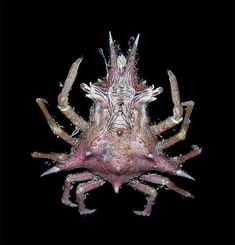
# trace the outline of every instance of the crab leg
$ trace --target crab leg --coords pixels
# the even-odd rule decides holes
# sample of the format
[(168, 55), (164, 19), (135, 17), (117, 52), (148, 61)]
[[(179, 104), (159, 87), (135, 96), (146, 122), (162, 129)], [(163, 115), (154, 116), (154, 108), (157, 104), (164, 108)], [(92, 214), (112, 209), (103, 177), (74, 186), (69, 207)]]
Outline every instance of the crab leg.
[(156, 199), (157, 193), (155, 189), (154, 188), (147, 185), (143, 184), (137, 180), (132, 180), (130, 183), (131, 186), (135, 189), (149, 196), (147, 198), (147, 203), (143, 211), (133, 211), (135, 214), (144, 216), (148, 216), (150, 215), (152, 210), (152, 206), (154, 203)]
[(62, 153), (46, 153), (38, 152), (34, 152), (30, 155), (34, 158), (48, 159), (56, 161), (61, 162), (67, 159), (68, 159), (69, 155)]
[(184, 155), (180, 156), (178, 156), (171, 158), (172, 162), (178, 165), (181, 165), (179, 164), (183, 163), (189, 159), (194, 157), (200, 154), (201, 154), (201, 147), (200, 149), (197, 145), (193, 145), (192, 147), (193, 149), (188, 153)]
[(181, 104), (180, 103), (180, 97), (178, 85), (177, 80), (174, 74), (169, 70), (168, 69), (168, 74), (170, 82), (172, 99), (174, 105), (173, 110), (173, 115), (164, 120), (156, 125), (151, 126), (151, 129), (154, 135), (158, 135), (171, 128), (178, 124), (182, 121), (183, 117), (183, 109)]
[(165, 186), (169, 189), (174, 191), (180, 194), (185, 197), (189, 197), (194, 198), (194, 196), (192, 194), (185, 190), (178, 187), (171, 181), (167, 178), (160, 175), (152, 174), (148, 174), (146, 175), (142, 175), (140, 178), (145, 181), (156, 184), (159, 184)]
[(51, 129), (53, 133), (54, 134), (59, 137), (65, 141), (69, 144), (73, 146), (76, 146), (77, 144), (77, 140), (73, 138), (63, 130), (49, 113), (46, 107), (45, 102), (47, 102), (43, 99), (41, 98), (37, 98), (36, 101), (43, 113), (46, 118), (47, 122)]
[(193, 101), (189, 101), (181, 104), (181, 105), (186, 106), (186, 111), (184, 119), (180, 130), (177, 134), (173, 136), (168, 139), (165, 140), (160, 143), (162, 149), (164, 149), (168, 148), (178, 142), (186, 139), (186, 135), (189, 128), (190, 121), (190, 117), (193, 109), (194, 103)]
[(76, 195), (76, 201), (77, 199), (79, 213), (82, 215), (90, 214), (96, 211), (95, 209), (89, 210), (91, 209), (87, 209), (84, 203), (84, 201), (86, 197), (85, 193), (86, 193), (101, 186), (106, 182), (102, 180), (93, 180), (87, 183), (84, 183), (80, 184), (77, 186)]
[(70, 69), (61, 92), (58, 97), (58, 107), (63, 114), (70, 120), (72, 124), (82, 131), (83, 131), (88, 127), (88, 123), (78, 115), (70, 105), (69, 106), (68, 99), (69, 93), (74, 82), (77, 74), (77, 71), (82, 60), (82, 58), (80, 58), (73, 63)]
[(87, 172), (83, 172), (85, 173), (69, 174), (67, 177), (64, 183), (64, 187), (63, 185), (64, 190), (62, 196), (62, 200), (61, 198), (62, 203), (71, 207), (77, 207), (77, 204), (71, 202), (70, 199), (70, 191), (73, 187), (73, 184), (76, 182), (78, 182), (90, 180), (94, 178), (96, 176), (91, 173)]

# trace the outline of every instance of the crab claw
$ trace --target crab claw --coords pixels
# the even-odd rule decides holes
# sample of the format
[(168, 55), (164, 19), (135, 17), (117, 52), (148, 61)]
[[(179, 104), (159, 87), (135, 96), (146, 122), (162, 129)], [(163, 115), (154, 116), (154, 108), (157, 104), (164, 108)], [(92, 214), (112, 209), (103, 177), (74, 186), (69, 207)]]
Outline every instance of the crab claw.
[(176, 171), (176, 175), (182, 177), (189, 178), (187, 179), (196, 180), (194, 178), (185, 172), (179, 169), (179, 170)]
[(60, 168), (59, 168), (55, 166), (51, 168), (45, 172), (39, 177), (41, 177), (54, 173), (56, 173), (60, 171)]

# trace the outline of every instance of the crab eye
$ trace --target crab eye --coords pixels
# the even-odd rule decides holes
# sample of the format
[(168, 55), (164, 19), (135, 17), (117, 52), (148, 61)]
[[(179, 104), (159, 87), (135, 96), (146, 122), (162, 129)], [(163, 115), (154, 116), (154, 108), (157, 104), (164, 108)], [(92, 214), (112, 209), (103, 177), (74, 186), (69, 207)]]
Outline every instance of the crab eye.
[(81, 83), (80, 85), (81, 89), (88, 93), (89, 91), (90, 93), (91, 88), (92, 87), (90, 87), (84, 83)]

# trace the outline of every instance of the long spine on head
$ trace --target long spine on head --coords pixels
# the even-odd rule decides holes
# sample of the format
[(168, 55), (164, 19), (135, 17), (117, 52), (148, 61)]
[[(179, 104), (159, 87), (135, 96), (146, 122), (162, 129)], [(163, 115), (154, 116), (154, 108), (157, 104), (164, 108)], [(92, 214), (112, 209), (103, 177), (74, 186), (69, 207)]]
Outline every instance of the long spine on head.
[(111, 34), (111, 30), (109, 33), (109, 38), (110, 54), (110, 60), (111, 64), (109, 65), (111, 65), (111, 69), (116, 67), (117, 61), (117, 56), (114, 45), (113, 39)]
[(126, 70), (130, 69), (134, 69), (135, 68), (135, 64), (137, 49), (139, 41), (140, 34), (138, 34), (134, 42), (133, 46), (129, 55), (128, 62), (127, 60)]

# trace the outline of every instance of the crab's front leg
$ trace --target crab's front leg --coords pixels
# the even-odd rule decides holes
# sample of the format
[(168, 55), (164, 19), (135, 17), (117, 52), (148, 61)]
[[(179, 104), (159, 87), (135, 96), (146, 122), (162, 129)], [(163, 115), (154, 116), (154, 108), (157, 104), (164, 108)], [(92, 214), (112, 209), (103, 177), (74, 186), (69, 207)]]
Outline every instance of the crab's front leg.
[(148, 216), (150, 215), (152, 210), (152, 206), (155, 202), (157, 194), (157, 192), (154, 188), (147, 185), (143, 184), (137, 180), (132, 180), (130, 183), (131, 186), (135, 189), (147, 195), (147, 203), (143, 211), (133, 211), (135, 214), (144, 216)]
[(180, 97), (178, 85), (175, 75), (169, 70), (168, 69), (168, 74), (170, 82), (172, 99), (174, 105), (173, 110), (173, 115), (164, 120), (156, 125), (151, 126), (151, 129), (154, 135), (158, 135), (171, 128), (178, 124), (182, 121), (183, 117), (183, 109), (180, 103)]
[(82, 131), (86, 130), (88, 126), (88, 123), (78, 115), (70, 105), (69, 106), (68, 99), (69, 93), (75, 80), (79, 66), (82, 60), (82, 58), (80, 58), (74, 62), (71, 67), (61, 92), (58, 97), (58, 107), (60, 110), (72, 123), (74, 125), (79, 129)]
[(79, 184), (76, 191), (76, 199), (78, 206), (79, 213), (82, 215), (90, 214), (96, 211), (97, 210), (93, 209), (91, 210), (86, 208), (84, 201), (86, 197), (86, 193), (97, 188), (101, 186), (105, 183), (105, 181), (100, 179), (101, 180), (91, 180), (90, 182), (84, 183)]

